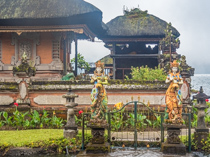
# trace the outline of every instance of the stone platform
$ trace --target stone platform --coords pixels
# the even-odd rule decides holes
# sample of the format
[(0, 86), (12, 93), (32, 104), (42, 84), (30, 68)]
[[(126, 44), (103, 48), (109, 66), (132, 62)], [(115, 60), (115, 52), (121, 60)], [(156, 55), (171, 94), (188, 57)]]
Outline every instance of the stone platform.
[(103, 143), (105, 144), (94, 144), (90, 143), (86, 146), (86, 150), (85, 151), (81, 151), (77, 156), (78, 157), (88, 157), (97, 156), (95, 157), (104, 156), (106, 154), (110, 152), (110, 144), (107, 142)]
[(163, 153), (164, 154), (170, 154), (174, 155), (175, 154), (182, 155), (186, 155), (186, 148), (184, 144), (182, 143), (178, 144), (174, 144), (164, 143), (161, 145), (161, 150)]

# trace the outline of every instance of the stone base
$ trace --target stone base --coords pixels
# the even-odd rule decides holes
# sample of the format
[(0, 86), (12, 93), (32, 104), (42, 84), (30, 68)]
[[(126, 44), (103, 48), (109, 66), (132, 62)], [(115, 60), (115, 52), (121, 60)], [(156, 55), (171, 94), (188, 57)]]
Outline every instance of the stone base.
[(107, 142), (103, 144), (96, 144), (88, 143), (88, 145), (86, 147), (86, 153), (89, 154), (105, 153), (109, 153), (110, 151), (110, 144)]
[[(91, 153), (87, 154), (86, 151), (80, 151), (77, 155), (76, 157), (105, 157), (106, 155), (102, 153), (103, 154), (95, 154)], [(108, 156), (108, 155), (107, 154), (107, 156)]]
[(161, 152), (162, 150), (163, 154), (167, 154), (180, 155), (186, 155), (186, 148), (184, 144), (183, 143), (177, 144), (173, 144), (163, 143), (161, 146)]
[(64, 128), (64, 137), (67, 138), (71, 138), (69, 139), (74, 138), (75, 138), (77, 134), (78, 131), (76, 130), (65, 130)]
[(208, 130), (207, 132), (195, 132), (194, 135), (194, 142), (198, 143), (197, 144), (198, 149), (200, 149), (204, 146), (205, 142), (206, 141), (209, 134)]

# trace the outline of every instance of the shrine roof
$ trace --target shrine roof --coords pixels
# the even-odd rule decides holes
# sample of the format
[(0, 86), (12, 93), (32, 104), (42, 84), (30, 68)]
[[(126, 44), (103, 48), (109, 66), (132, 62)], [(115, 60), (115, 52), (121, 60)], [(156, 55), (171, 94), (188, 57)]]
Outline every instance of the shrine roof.
[[(153, 15), (147, 13), (147, 11), (141, 11), (140, 9), (136, 8), (129, 11), (124, 11), (124, 15), (123, 16), (119, 16), (113, 19), (106, 24), (108, 28), (108, 31), (106, 37), (164, 37), (165, 35), (165, 31), (167, 24), (167, 22)], [(177, 28), (172, 27), (172, 32), (175, 37), (179, 37), (180, 33), (175, 29)]]
[(0, 3), (0, 19), (34, 19), (51, 18), (68, 17), (78, 15), (91, 13), (95, 12), (97, 12), (101, 14), (103, 13), (97, 8), (93, 5), (82, 0), (1, 0)]
[[(113, 64), (113, 59), (109, 56), (111, 55), (108, 55), (104, 56), (102, 59), (101, 57), (100, 61), (106, 65), (111, 64)], [(98, 60), (98, 61), (99, 61), (99, 60)]]

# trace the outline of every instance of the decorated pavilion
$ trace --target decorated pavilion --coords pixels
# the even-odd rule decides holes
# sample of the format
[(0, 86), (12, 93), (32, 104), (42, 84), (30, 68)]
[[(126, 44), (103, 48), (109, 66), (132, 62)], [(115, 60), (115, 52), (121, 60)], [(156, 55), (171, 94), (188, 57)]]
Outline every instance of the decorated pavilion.
[[(148, 65), (148, 67), (153, 68), (159, 64), (158, 59), (160, 53), (159, 48), (159, 43), (165, 36), (165, 30), (167, 26), (167, 22), (166, 22), (155, 16), (147, 13), (147, 11), (142, 11), (137, 8), (128, 11), (125, 10), (123, 16), (119, 16), (113, 19), (106, 24), (108, 28), (107, 34), (103, 36), (103, 40), (105, 43), (105, 47), (109, 48), (111, 52), (111, 56), (113, 59), (113, 79), (124, 79), (125, 74), (129, 76), (131, 70), (131, 66), (138, 67)], [(172, 26), (172, 33), (176, 38), (180, 35), (178, 31)]]
[(27, 56), (27, 60), (30, 66), (35, 67), (36, 73), (30, 78), (33, 80), (58, 80), (70, 70), (70, 64), (71, 44), (75, 42), (75, 51), (77, 54), (77, 47), (78, 39), (84, 39), (94, 41), (94, 39), (99, 33), (103, 33), (102, 22), (102, 12), (94, 6), (82, 0), (2, 0), (0, 4), (0, 77), (1, 81), (15, 81), (16, 78), (12, 68), (21, 64), (21, 58), (24, 52)]

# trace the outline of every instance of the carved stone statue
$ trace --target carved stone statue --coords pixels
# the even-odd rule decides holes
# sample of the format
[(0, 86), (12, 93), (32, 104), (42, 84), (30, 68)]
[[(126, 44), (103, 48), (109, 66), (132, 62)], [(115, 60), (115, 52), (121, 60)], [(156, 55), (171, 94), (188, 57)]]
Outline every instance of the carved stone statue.
[(166, 83), (170, 83), (170, 84), (166, 92), (166, 107), (165, 122), (172, 123), (181, 123), (182, 121), (182, 101), (181, 90), (179, 89), (179, 85), (183, 84), (183, 80), (179, 72), (178, 71), (177, 73), (179, 64), (175, 59), (172, 64), (171, 62), (171, 68), (172, 72), (169, 73), (166, 79)]
[(94, 83), (94, 86), (91, 93), (91, 110), (92, 114), (91, 115), (91, 119), (95, 119), (97, 121), (101, 121), (105, 119), (105, 113), (107, 109), (107, 105), (108, 101), (106, 91), (104, 87), (104, 85), (108, 83), (107, 78), (108, 80), (107, 76), (104, 75), (104, 64), (99, 61), (99, 62), (96, 63), (96, 68), (94, 72), (94, 76), (91, 78), (91, 82)]

